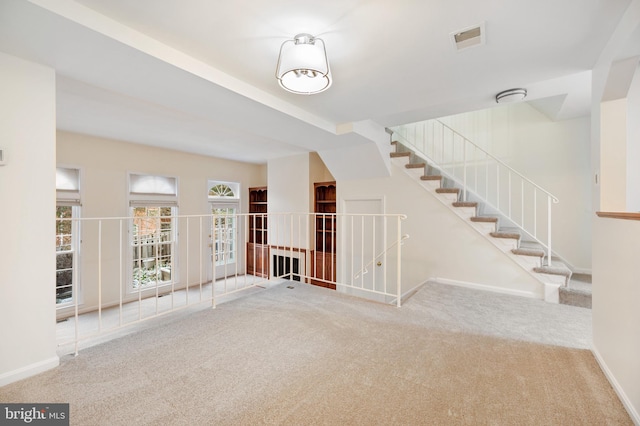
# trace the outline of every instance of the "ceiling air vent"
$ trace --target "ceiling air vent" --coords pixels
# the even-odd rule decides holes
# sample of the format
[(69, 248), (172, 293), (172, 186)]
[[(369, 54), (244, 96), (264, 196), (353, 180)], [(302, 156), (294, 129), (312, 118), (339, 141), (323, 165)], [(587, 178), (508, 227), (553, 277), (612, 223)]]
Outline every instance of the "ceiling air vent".
[(450, 34), (453, 44), (457, 52), (458, 51), (471, 47), (485, 44), (485, 34), (484, 23), (481, 24), (477, 25), (460, 30)]

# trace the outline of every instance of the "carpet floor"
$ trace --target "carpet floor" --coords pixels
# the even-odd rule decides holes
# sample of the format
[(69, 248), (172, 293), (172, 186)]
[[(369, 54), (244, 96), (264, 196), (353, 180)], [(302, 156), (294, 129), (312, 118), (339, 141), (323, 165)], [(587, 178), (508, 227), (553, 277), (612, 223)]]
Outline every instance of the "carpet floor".
[[(513, 324), (501, 324), (525, 310), (530, 319), (567, 309), (577, 323), (586, 318), (585, 308), (562, 307), (510, 296), (494, 295), (429, 282), (399, 309), (350, 297), (332, 291), (300, 283), (287, 283), (180, 318), (167, 318), (165, 324), (82, 350), (78, 357), (64, 356), (60, 367), (31, 378), (0, 388), (1, 402), (68, 402), (71, 408), (71, 425), (121, 425), (144, 424), (171, 425), (248, 425), (253, 424), (312, 425), (433, 424), (552, 425), (620, 425), (633, 424), (590, 351), (581, 347), (580, 339), (569, 347), (545, 343), (546, 335), (562, 340), (565, 324), (553, 325), (553, 318), (517, 321)], [(515, 307), (506, 307), (505, 301), (513, 302)]]

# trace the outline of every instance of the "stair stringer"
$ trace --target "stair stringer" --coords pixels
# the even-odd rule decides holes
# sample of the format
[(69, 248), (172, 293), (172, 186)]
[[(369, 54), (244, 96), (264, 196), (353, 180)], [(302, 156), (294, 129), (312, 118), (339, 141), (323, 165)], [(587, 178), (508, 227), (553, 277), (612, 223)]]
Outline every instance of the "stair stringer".
[[(398, 171), (408, 176), (416, 183), (470, 227), (478, 233), (491, 245), (497, 249), (508, 259), (514, 263), (532, 278), (542, 285), (539, 297), (550, 303), (559, 303), (559, 288), (567, 283), (565, 278), (560, 276), (535, 272), (532, 268), (540, 266), (539, 262), (530, 256), (524, 256), (515, 254), (510, 250), (518, 248), (518, 242), (514, 240), (510, 241), (492, 237), (490, 233), (498, 230), (496, 225), (479, 222), (472, 222), (470, 218), (477, 215), (477, 207), (454, 207), (452, 203), (458, 200), (457, 194), (440, 194), (435, 191), (442, 186), (440, 181), (425, 181), (420, 179), (425, 170), (421, 168), (405, 168), (410, 161), (409, 157), (392, 158), (392, 172)], [(469, 283), (462, 283), (462, 285), (469, 287)], [(480, 288), (485, 286), (479, 284)]]
[[(418, 210), (418, 206), (431, 217), (440, 216), (444, 223), (434, 222), (434, 226), (424, 226), (424, 216), (420, 217), (413, 213), (403, 223), (403, 231), (413, 235), (406, 243), (403, 252), (403, 272), (412, 268), (421, 272), (430, 279), (457, 285), (540, 299), (545, 299), (545, 286), (523, 268), (505, 254), (507, 248), (498, 246), (485, 236), (486, 232), (477, 229), (454, 210), (451, 205), (453, 198), (452, 194), (435, 194), (435, 187), (421, 184), (419, 178), (423, 170), (408, 170), (404, 167), (408, 162), (408, 158), (392, 158), (392, 167), (391, 182), (385, 183), (390, 189), (385, 189), (392, 204), (397, 204), (405, 212), (403, 204), (411, 203), (411, 208)], [(434, 255), (425, 257), (424, 252), (429, 250), (429, 243), (436, 244), (444, 238), (448, 239), (446, 248), (435, 247)], [(438, 238), (431, 240), (431, 232), (438, 233)], [(432, 197), (423, 197), (424, 192), (430, 193)], [(464, 221), (467, 225), (461, 227), (459, 221)], [(405, 260), (410, 264), (410, 268), (405, 268)], [(391, 196), (390, 191), (402, 192)], [(404, 191), (396, 191), (400, 186)], [(414, 244), (421, 244), (417, 249)], [(381, 184), (377, 181), (370, 184)], [(484, 223), (476, 225), (482, 227)], [(418, 277), (410, 276), (414, 280)]]

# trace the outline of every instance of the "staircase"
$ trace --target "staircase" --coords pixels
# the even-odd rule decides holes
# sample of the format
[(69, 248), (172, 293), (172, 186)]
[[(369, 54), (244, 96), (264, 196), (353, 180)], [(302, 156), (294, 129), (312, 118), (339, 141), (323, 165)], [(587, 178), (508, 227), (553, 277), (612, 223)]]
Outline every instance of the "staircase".
[(390, 154), (393, 163), (401, 167), (421, 185), (451, 209), (456, 214), (466, 220), (469, 224), (544, 285), (546, 301), (590, 308), (591, 302), (590, 275), (574, 274), (560, 259), (546, 257), (548, 252), (542, 244), (527, 237), (527, 233), (515, 226), (498, 212), (490, 211), (482, 201), (464, 201), (461, 196), (463, 189), (452, 179), (444, 175), (438, 167), (419, 156), (409, 147), (396, 140), (392, 142), (393, 149)]
[(561, 287), (559, 289), (559, 303), (569, 305), (591, 309), (592, 305), (592, 295), (591, 288), (592, 276), (589, 274), (579, 274), (573, 273), (567, 286)]

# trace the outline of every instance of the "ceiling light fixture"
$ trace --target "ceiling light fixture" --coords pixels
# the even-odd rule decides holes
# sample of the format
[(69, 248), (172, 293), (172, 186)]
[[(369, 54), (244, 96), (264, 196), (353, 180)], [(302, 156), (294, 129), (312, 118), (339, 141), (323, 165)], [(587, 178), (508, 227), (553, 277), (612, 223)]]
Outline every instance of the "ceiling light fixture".
[(327, 56), (324, 41), (308, 34), (303, 33), (295, 36), (294, 40), (288, 40), (283, 43), (280, 50), (276, 72), (276, 77), (281, 87), (289, 92), (308, 95), (323, 92), (331, 86), (332, 80)]
[(517, 88), (515, 89), (511, 89), (501, 92), (496, 95), (496, 103), (507, 103), (519, 101), (523, 100), (527, 95), (527, 90), (523, 88)]

